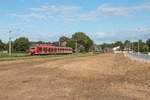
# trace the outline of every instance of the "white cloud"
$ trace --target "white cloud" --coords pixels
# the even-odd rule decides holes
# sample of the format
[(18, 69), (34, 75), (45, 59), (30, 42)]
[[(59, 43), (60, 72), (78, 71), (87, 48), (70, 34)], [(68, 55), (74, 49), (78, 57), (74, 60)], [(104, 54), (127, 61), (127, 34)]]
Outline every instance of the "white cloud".
[(38, 29), (38, 27), (34, 25), (28, 25), (24, 27), (27, 27), (25, 28), (34, 29)]
[(80, 7), (76, 6), (66, 6), (62, 5), (62, 6), (48, 5), (44, 5), (39, 8), (30, 8), (30, 10), (35, 11), (41, 11), (39, 12), (43, 11), (47, 11), (52, 12), (50, 11), (57, 12), (65, 13), (68, 12), (77, 11), (81, 9)]
[(130, 30), (122, 30), (114, 32), (102, 32), (96, 33), (91, 36), (94, 40), (100, 43), (105, 42), (112, 42), (120, 40), (122, 41), (123, 40), (133, 40), (144, 39), (148, 39), (146, 38), (150, 37), (150, 27), (145, 27), (147, 28), (138, 28)]
[[(132, 40), (136, 41), (140, 39), (144, 40), (148, 38), (149, 36), (150, 38), (150, 27), (145, 27), (147, 28), (139, 28), (128, 30), (122, 30), (114, 32), (115, 31), (109, 32), (102, 32), (90, 34), (88, 34), (92, 39), (93, 40), (97, 43), (101, 43), (105, 42), (110, 43), (108, 42), (122, 41), (129, 40), (133, 41)], [(38, 33), (34, 35), (32, 35), (28, 34), (29, 39), (35, 41), (41, 40), (44, 41), (57, 41), (59, 37), (64, 36), (62, 35), (68, 36), (72, 35), (72, 33), (66, 32), (64, 33), (68, 33), (70, 34), (66, 34), (59, 32), (50, 32), (48, 33), (38, 34)]]
[(63, 20), (63, 21), (69, 18), (74, 18), (77, 10), (78, 12), (81, 8), (77, 6), (68, 6), (60, 5), (62, 6), (48, 5), (44, 5), (39, 8), (30, 8), (31, 13), (29, 14), (21, 14), (23, 15), (19, 14), (15, 14), (17, 13), (11, 14), (11, 16), (24, 19), (28, 21), (29, 19), (33, 18), (40, 19), (49, 18), (54, 19), (58, 21), (59, 20)]
[(29, 37), (30, 40), (35, 41), (43, 41), (54, 42), (58, 40), (59, 38), (60, 37), (64, 35), (63, 33), (59, 32), (49, 32), (47, 33), (35, 33), (35, 35), (32, 35), (28, 34), (27, 37)]
[(137, 11), (150, 11), (150, 4), (148, 3), (149, 4), (137, 5), (139, 6), (125, 7), (112, 7), (109, 5), (104, 4), (99, 6), (96, 10), (90, 11), (87, 13), (82, 13), (78, 11), (83, 9), (80, 8), (82, 7), (74, 6), (68, 6), (60, 5), (62, 6), (50, 5), (42, 5), (41, 7), (37, 8), (30, 8), (31, 13), (27, 14), (21, 14), (23, 15), (16, 14), (12, 14), (13, 17), (21, 18), (26, 19), (36, 18), (37, 19), (42, 19), (46, 18), (58, 21), (71, 22), (99, 22), (100, 18), (99, 19), (100, 15), (113, 16), (132, 16), (132, 12)]
[(58, 9), (63, 12), (68, 12), (77, 11), (81, 9), (80, 7), (72, 6), (60, 6)]
[(40, 8), (30, 8), (30, 10), (35, 11), (47, 11), (49, 8), (46, 6), (44, 5)]
[(126, 16), (124, 17), (132, 16), (132, 12), (135, 11), (147, 10), (150, 11), (150, 4), (145, 4), (137, 6), (129, 7), (109, 7), (109, 5), (104, 4), (100, 6), (96, 9), (97, 10), (91, 11), (85, 14), (82, 14), (74, 15), (78, 18), (72, 17), (73, 18), (68, 18), (65, 16), (63, 16), (67, 18), (66, 20), (65, 18), (65, 21), (70, 22), (99, 22), (100, 18), (99, 19), (99, 15), (105, 14), (103, 15), (112, 16)]
[(91, 14), (81, 14), (83, 15), (79, 15), (79, 21), (92, 22), (98, 22), (99, 20), (100, 19), (95, 16)]
[(46, 17), (44, 15), (40, 15), (35, 13), (25, 14), (22, 15), (20, 14), (21, 15), (17, 14), (13, 13), (15, 14), (11, 14), (11, 16), (25, 19), (32, 18), (40, 19), (44, 19)]
[(104, 13), (105, 15), (112, 16), (130, 16), (129, 11), (128, 13), (128, 8), (124, 7), (116, 8), (110, 8), (106, 6), (103, 5), (101, 6), (97, 9), (97, 13), (99, 10), (100, 13)]
[(144, 10), (150, 11), (150, 4), (148, 4), (150, 3), (146, 4), (130, 7), (109, 7), (109, 5), (104, 4), (100, 6), (94, 11), (90, 12), (90, 14), (99, 15), (99, 14), (103, 14), (109, 16), (131, 16), (133, 11), (144, 11), (142, 10), (146, 11)]
[(134, 10), (150, 10), (150, 3), (146, 3), (148, 4), (144, 4), (139, 6), (132, 7), (129, 9)]
[(63, 21), (68, 22), (98, 22), (100, 20), (98, 18), (94, 18), (86, 17), (81, 17), (83, 18), (73, 19), (66, 19)]

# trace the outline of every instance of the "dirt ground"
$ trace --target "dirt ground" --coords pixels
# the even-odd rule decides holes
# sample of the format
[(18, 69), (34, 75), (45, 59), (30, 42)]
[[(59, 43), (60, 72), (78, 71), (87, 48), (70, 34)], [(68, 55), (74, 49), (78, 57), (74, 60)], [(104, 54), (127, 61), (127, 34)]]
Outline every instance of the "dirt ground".
[(150, 100), (150, 63), (134, 60), (132, 60), (122, 55), (118, 54), (105, 54), (101, 55), (81, 57), (76, 57), (44, 58), (31, 60), (19, 61), (10, 61), (0, 62), (0, 100)]

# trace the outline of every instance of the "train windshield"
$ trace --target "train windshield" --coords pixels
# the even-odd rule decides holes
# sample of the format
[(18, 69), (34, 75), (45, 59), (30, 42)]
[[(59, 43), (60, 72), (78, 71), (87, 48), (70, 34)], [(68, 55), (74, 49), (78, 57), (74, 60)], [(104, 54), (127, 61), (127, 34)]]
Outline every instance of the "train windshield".
[(34, 51), (35, 49), (35, 47), (31, 47), (31, 51)]

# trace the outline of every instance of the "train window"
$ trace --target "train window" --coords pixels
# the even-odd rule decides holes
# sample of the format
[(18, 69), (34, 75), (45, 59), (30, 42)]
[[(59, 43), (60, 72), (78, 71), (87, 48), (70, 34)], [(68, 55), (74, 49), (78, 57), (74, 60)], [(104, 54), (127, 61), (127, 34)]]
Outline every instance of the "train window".
[(51, 53), (53, 50), (53, 48), (50, 48)]
[(31, 51), (34, 51), (36, 49), (33, 47), (31, 47)]

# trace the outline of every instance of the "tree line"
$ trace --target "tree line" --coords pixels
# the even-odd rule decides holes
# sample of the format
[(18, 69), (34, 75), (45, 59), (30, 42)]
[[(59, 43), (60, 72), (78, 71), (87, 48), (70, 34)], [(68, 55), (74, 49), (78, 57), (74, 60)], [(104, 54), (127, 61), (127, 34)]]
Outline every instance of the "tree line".
[[(94, 43), (92, 39), (84, 33), (82, 32), (77, 32), (73, 34), (71, 38), (64, 36), (60, 37), (58, 41), (54, 42), (50, 42), (38, 41), (37, 42), (31, 41), (26, 37), (22, 37), (15, 39), (17, 40), (12, 41), (12, 52), (28, 52), (29, 48), (32, 44), (49, 44), (55, 46), (59, 46), (60, 44), (61, 43), (66, 42), (65, 45), (65, 46), (70, 47), (71, 47), (75, 50), (77, 47), (78, 52), (87, 52), (91, 49), (90, 48)], [(3, 43), (0, 39), (0, 51), (8, 50), (8, 43)]]
[(134, 52), (138, 52), (139, 49), (139, 52), (145, 53), (150, 52), (150, 39), (148, 39), (144, 42), (141, 40), (132, 42), (128, 40), (124, 41), (126, 42), (118, 41), (114, 42), (116, 43), (104, 43), (102, 44), (102, 48), (106, 48), (111, 47), (109, 48), (114, 47), (120, 46), (120, 50), (122, 51), (123, 50), (127, 47), (134, 51)]

